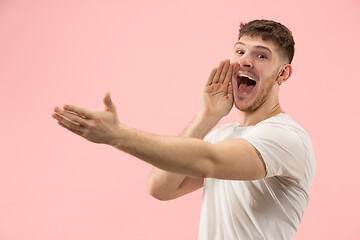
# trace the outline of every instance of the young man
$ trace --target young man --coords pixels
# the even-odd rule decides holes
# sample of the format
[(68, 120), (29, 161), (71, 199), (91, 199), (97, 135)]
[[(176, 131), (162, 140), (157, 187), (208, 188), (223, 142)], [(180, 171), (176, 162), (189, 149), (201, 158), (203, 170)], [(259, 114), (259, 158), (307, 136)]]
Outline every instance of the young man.
[[(105, 111), (97, 111), (69, 105), (62, 108), (55, 107), (53, 116), (61, 126), (93, 142), (108, 144), (139, 158), (155, 166), (148, 179), (147, 185), (149, 193), (160, 200), (167, 200), (177, 198), (204, 186), (204, 192), (199, 234), (199, 239), (293, 239), (309, 199), (309, 193), (315, 170), (315, 162), (313, 150), (307, 133), (282, 110), (279, 103), (278, 95), (281, 84), (288, 80), (292, 72), (291, 62), (294, 54), (294, 41), (290, 31), (284, 26), (277, 22), (265, 20), (256, 20), (245, 24), (241, 24), (238, 42), (234, 46), (232, 61), (228, 60), (223, 61), (213, 70), (204, 86), (202, 94), (202, 108), (190, 125), (177, 137), (153, 136), (127, 127), (118, 121), (115, 105), (111, 101), (109, 93), (104, 96)], [(219, 121), (231, 111), (233, 104), (239, 111), (239, 123), (226, 125), (208, 133)]]

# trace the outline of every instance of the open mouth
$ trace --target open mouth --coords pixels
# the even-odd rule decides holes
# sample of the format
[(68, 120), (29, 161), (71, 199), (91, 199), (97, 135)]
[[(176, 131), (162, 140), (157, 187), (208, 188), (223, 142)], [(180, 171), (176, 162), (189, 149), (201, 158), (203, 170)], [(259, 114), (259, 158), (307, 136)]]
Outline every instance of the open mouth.
[(238, 74), (237, 78), (237, 85), (240, 92), (243, 93), (247, 94), (249, 93), (255, 88), (256, 84), (256, 80), (255, 80), (251, 77), (247, 75), (243, 74)]

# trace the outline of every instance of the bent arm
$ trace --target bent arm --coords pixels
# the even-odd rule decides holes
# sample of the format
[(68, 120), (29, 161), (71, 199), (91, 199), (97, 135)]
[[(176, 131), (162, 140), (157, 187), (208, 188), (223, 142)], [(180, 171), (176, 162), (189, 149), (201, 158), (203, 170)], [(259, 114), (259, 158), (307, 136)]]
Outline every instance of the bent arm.
[[(233, 101), (230, 84), (233, 70), (229, 60), (225, 61), (221, 61), (218, 67), (214, 68), (203, 88), (202, 95), (202, 109), (200, 112), (187, 128), (180, 134), (180, 137), (185, 137), (203, 139), (208, 132), (218, 123), (220, 119), (228, 114), (232, 107)], [(168, 200), (176, 198), (196, 190), (203, 186), (203, 177), (193, 177), (161, 170), (155, 166), (147, 181), (147, 188), (149, 193), (156, 198), (163, 200)]]
[[(170, 200), (184, 195), (203, 187), (203, 178), (199, 177), (193, 177), (166, 171), (158, 168), (154, 167), (147, 180), (147, 189), (150, 195), (160, 200)], [(189, 137), (194, 138), (203, 139), (210, 130), (217, 124), (219, 120), (215, 118), (204, 117), (200, 112), (186, 129), (178, 137)]]

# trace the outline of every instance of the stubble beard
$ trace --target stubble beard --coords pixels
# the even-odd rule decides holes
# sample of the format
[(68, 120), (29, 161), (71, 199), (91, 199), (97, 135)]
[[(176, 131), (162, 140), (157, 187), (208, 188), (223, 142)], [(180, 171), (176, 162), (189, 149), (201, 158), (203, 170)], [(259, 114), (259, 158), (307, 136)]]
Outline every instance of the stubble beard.
[(264, 80), (264, 85), (260, 91), (254, 102), (248, 106), (237, 106), (237, 108), (241, 111), (249, 113), (255, 112), (257, 110), (266, 102), (274, 84), (274, 80), (277, 75), (274, 73), (270, 78), (265, 81)]

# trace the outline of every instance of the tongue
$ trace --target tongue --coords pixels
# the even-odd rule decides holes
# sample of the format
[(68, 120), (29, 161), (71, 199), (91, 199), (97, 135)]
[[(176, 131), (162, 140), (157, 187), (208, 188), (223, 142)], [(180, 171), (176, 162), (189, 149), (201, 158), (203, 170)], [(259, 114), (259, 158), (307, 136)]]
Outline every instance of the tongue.
[(252, 91), (255, 86), (256, 85), (248, 85), (245, 83), (241, 83), (239, 87), (239, 91), (243, 93), (248, 93)]

